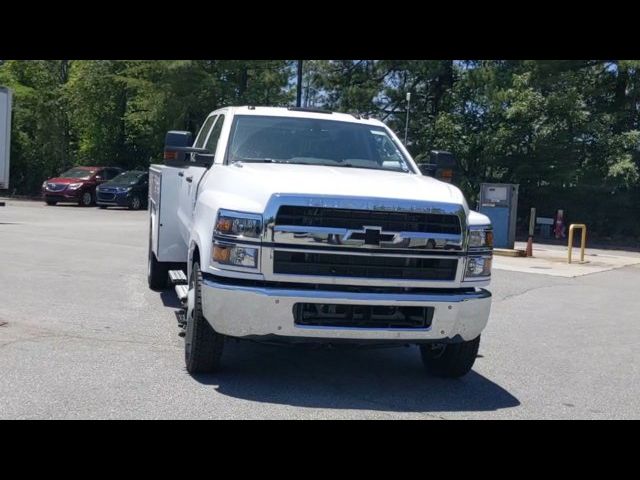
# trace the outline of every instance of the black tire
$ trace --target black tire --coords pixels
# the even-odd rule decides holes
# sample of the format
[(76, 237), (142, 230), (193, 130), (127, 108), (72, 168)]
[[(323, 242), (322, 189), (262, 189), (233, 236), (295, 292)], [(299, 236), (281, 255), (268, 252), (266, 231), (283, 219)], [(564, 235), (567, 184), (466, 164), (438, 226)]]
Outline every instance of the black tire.
[(83, 207), (88, 207), (94, 204), (94, 195), (89, 191), (85, 191), (87, 192), (83, 192), (81, 196), (79, 201), (79, 205)]
[(57, 201), (47, 200), (46, 203), (49, 206), (55, 206), (57, 203)]
[(191, 374), (204, 373), (211, 373), (219, 369), (224, 346), (224, 336), (216, 332), (205, 318), (202, 309), (202, 274), (198, 263), (194, 262), (189, 284), (190, 292), (194, 290), (194, 301), (193, 308), (187, 312), (187, 325), (185, 335), (185, 362), (187, 371)]
[(421, 357), (425, 367), (430, 374), (441, 377), (452, 378), (460, 377), (468, 373), (473, 366), (478, 352), (480, 341), (480, 335), (476, 339), (469, 341), (459, 343), (434, 345), (432, 344), (421, 345), (420, 348)]
[(168, 279), (169, 265), (164, 262), (159, 262), (152, 250), (151, 245), (151, 229), (149, 235), (148, 262), (148, 284), (150, 289), (157, 291), (166, 289), (168, 284)]
[(140, 210), (142, 207), (142, 202), (138, 195), (133, 195), (129, 203), (129, 209), (134, 210)]
[(103, 205), (99, 205), (99, 208), (102, 209), (107, 209), (107, 206)]

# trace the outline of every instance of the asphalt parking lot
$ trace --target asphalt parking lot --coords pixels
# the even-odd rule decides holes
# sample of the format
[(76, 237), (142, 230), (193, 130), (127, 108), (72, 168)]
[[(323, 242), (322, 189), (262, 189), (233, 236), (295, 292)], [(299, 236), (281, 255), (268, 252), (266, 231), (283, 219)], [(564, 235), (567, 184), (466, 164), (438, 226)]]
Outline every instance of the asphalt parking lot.
[(640, 267), (636, 265), (572, 278), (495, 269), (491, 289), (494, 296), (491, 316), (473, 372), (459, 380), (443, 380), (426, 376), (416, 348), (399, 347), (371, 350), (316, 350), (268, 346), (249, 343), (230, 343), (225, 353), (223, 372), (192, 378), (184, 368), (183, 343), (174, 313), (177, 304), (171, 292), (157, 293), (146, 288), (148, 212), (56, 206), (10, 200), (0, 210), (0, 418), (130, 418), (319, 419), (606, 418), (640, 418)]

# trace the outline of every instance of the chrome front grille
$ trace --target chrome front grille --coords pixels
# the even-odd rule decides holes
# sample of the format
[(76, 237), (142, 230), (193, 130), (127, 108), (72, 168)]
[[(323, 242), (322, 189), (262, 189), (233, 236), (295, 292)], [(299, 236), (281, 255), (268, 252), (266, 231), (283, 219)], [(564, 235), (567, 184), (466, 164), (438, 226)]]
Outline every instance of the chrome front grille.
[(61, 191), (65, 189), (67, 185), (65, 184), (47, 183), (46, 186), (48, 191), (57, 192)]
[(466, 236), (466, 215), (462, 206), (454, 204), (432, 203), (417, 201), (348, 197), (330, 197), (311, 198), (294, 195), (275, 195), (266, 209), (262, 269), (266, 279), (293, 282), (343, 284), (341, 285), (447, 287), (461, 280)]

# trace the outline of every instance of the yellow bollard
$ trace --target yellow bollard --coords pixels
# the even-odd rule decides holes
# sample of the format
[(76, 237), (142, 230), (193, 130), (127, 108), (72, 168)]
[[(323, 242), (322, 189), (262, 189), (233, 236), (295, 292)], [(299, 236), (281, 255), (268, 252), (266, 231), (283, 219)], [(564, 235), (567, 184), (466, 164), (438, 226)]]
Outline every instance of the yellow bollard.
[(584, 253), (586, 245), (586, 232), (587, 228), (585, 224), (571, 224), (569, 229), (568, 242), (568, 262), (570, 265), (572, 257), (573, 237), (574, 229), (582, 229), (581, 242), (581, 256), (580, 261), (584, 263)]

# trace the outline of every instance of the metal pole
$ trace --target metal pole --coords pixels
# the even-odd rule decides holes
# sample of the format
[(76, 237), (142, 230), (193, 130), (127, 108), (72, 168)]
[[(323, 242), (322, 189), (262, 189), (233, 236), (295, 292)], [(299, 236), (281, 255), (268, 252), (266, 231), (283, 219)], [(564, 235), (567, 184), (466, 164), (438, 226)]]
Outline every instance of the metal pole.
[(406, 118), (405, 131), (404, 144), (406, 148), (407, 143), (408, 129), (409, 122), (410, 104), (411, 93), (407, 92), (406, 96), (407, 106)]
[(536, 208), (532, 207), (531, 209), (529, 226), (528, 239), (526, 250), (526, 256), (531, 258), (532, 254), (532, 245), (535, 226), (536, 214)]
[(302, 85), (302, 71), (303, 73), (302, 66), (303, 60), (298, 60), (297, 67), (297, 90), (296, 103), (296, 107), (301, 107)]

